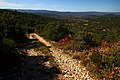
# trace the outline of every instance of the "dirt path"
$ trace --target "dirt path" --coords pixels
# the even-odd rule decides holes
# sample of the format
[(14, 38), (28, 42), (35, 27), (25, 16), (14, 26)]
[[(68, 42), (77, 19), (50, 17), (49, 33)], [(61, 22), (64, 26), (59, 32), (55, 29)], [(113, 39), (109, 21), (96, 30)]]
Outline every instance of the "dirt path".
[(85, 68), (85, 67), (81, 65), (81, 61), (76, 60), (71, 58), (68, 54), (64, 54), (63, 51), (64, 50), (53, 48), (55, 47), (51, 45), (51, 44), (38, 35), (34, 33), (32, 35), (36, 36), (36, 37), (39, 41), (43, 43), (47, 46), (52, 46), (50, 49), (52, 51), (52, 55), (55, 57), (55, 61), (59, 64), (60, 69), (61, 69), (63, 74), (65, 78), (63, 79), (60, 78), (60, 80), (98, 80), (89, 74), (91, 73)]
[(38, 35), (34, 33), (30, 34), (32, 37), (32, 35), (36, 36), (37, 39), (41, 42), (47, 46), (53, 46), (51, 44)]

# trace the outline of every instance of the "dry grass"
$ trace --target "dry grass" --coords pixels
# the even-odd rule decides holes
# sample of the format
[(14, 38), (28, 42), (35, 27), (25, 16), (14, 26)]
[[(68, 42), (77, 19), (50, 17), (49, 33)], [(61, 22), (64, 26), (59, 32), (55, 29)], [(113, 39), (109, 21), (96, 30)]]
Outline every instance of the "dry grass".
[(82, 52), (78, 52), (73, 54), (73, 59), (77, 59), (81, 60), (81, 58), (82, 58), (86, 55)]
[[(74, 59), (77, 59), (82, 61), (83, 66), (86, 66), (89, 71), (93, 74), (99, 79), (114, 79), (119, 80), (120, 74), (120, 72), (119, 72), (114, 69), (112, 71), (108, 72), (107, 72), (104, 70), (98, 68), (98, 66), (94, 65), (94, 62), (93, 64), (89, 57), (95, 53), (96, 51), (100, 52), (101, 55), (108, 54), (120, 54), (120, 41), (118, 42), (113, 44), (105, 43), (107, 42), (102, 43), (102, 45), (96, 48), (92, 48), (88, 50), (84, 50), (83, 52), (76, 52), (72, 55)], [(113, 73), (114, 71), (114, 75)]]

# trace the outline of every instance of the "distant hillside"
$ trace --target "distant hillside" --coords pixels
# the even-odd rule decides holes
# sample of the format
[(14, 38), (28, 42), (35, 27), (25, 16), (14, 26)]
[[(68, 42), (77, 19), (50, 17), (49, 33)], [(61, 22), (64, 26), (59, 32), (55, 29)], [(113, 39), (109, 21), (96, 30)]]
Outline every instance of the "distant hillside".
[[(73, 58), (80, 59), (82, 63), (86, 66), (91, 73), (95, 73), (96, 76), (100, 77), (100, 80), (103, 80), (103, 78), (106, 80), (111, 80), (109, 79), (105, 79), (109, 77), (111, 78), (111, 73), (113, 74), (112, 76), (113, 80), (118, 80), (119, 76), (118, 74), (119, 74), (117, 70), (120, 70), (120, 20), (120, 16), (116, 16), (120, 14), (120, 13), (90, 12), (61, 12), (40, 10), (16, 10), (12, 11), (8, 10), (0, 9), (0, 60), (0, 76), (4, 71), (9, 72), (7, 69), (8, 67), (11, 71), (10, 65), (12, 67), (15, 65), (12, 65), (19, 62), (19, 58), (23, 59), (19, 57), (19, 53), (16, 52), (16, 48), (17, 48), (21, 47), (22, 42), (24, 47), (26, 40), (25, 34), (34, 32), (45, 38), (45, 39), (55, 41), (57, 46), (59, 46), (61, 49), (73, 51), (77, 54), (72, 54)], [(75, 18), (65, 19), (58, 19), (46, 17), (38, 15), (34, 15), (39, 14), (49, 16), (53, 16), (53, 17), (57, 16), (62, 17), (80, 16), (76, 20)], [(99, 17), (94, 17), (89, 19), (85, 18), (86, 16), (98, 16)], [(69, 54), (68, 52), (64, 52), (65, 54)], [(30, 13), (34, 13), (36, 14), (28, 14)], [(81, 16), (84, 16), (85, 16), (85, 17), (81, 18)], [(75, 52), (79, 52), (81, 52), (79, 54)], [(41, 48), (40, 50), (44, 49), (45, 48)], [(23, 13), (20, 12), (25, 12)]]
[(98, 16), (111, 15), (109, 14), (116, 15), (120, 15), (120, 12), (62, 12), (56, 11), (42, 10), (25, 10), (19, 9), (16, 11), (20, 12), (24, 12), (29, 13), (39, 14), (44, 16), (53, 17), (59, 17), (57, 18), (62, 17), (60, 18), (67, 17), (89, 17)]

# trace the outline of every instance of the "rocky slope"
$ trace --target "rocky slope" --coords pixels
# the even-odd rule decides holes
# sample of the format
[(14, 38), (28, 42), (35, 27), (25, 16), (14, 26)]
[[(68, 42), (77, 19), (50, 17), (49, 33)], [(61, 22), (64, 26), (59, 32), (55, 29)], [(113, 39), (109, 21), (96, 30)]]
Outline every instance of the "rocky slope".
[[(81, 61), (76, 60), (69, 56), (68, 54), (64, 54), (63, 50), (55, 48), (56, 47), (51, 46), (50, 50), (53, 51), (51, 53), (55, 58), (55, 60), (59, 66), (65, 78), (63, 79), (59, 79), (62, 80), (97, 80), (95, 77), (91, 76), (90, 72), (83, 66), (82, 67)], [(51, 44), (42, 38), (41, 40), (41, 37), (36, 34), (35, 33), (36, 38), (41, 42), (45, 44), (47, 46)]]

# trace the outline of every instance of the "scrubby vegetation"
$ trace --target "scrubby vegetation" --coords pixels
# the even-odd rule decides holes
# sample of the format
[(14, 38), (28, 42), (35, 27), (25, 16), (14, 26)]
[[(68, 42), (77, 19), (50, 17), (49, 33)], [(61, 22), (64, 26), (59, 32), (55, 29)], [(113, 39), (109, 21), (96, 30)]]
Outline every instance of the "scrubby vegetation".
[[(6, 67), (14, 65), (11, 63), (15, 63), (20, 60), (19, 54), (16, 50), (17, 46), (18, 48), (20, 43), (21, 45), (25, 40), (26, 39), (25, 34), (33, 32), (35, 32), (47, 39), (53, 40), (57, 42), (59, 42), (62, 38), (63, 40), (66, 35), (72, 34), (72, 39), (68, 43), (63, 46), (62, 47), (67, 50), (71, 50), (74, 52), (79, 51), (85, 53), (84, 55), (88, 57), (87, 58), (90, 58), (90, 62), (105, 74), (108, 75), (112, 72), (114, 71), (114, 75), (111, 75), (113, 76), (109, 78), (118, 78), (120, 73), (118, 70), (120, 66), (120, 22), (120, 16), (112, 15), (101, 16), (99, 17), (77, 19), (75, 18), (70, 20), (64, 19), (64, 20), (45, 17), (37, 15), (25, 13), (20, 13), (15, 11), (1, 10), (0, 11), (0, 64), (4, 66), (1, 66), (0, 69), (1, 71), (4, 67), (4, 71)], [(42, 47), (41, 49), (46, 52), (49, 51)], [(84, 59), (84, 64), (86, 60), (87, 61), (86, 58), (80, 58), (80, 59)], [(76, 57), (79, 59), (78, 54)], [(87, 66), (87, 62), (86, 63)]]
[(19, 64), (19, 63), (21, 60), (21, 56), (17, 48), (21, 46), (23, 42), (24, 43), (25, 43), (27, 38), (26, 38), (25, 34), (33, 32), (36, 30), (38, 30), (38, 25), (40, 25), (44, 27), (44, 24), (46, 24), (51, 20), (55, 20), (51, 18), (47, 18), (31, 14), (23, 13), (16, 12), (7, 10), (0, 10), (0, 66), (1, 64), (0, 69), (0, 75), (5, 72), (10, 72), (7, 70), (11, 70), (15, 64)]

